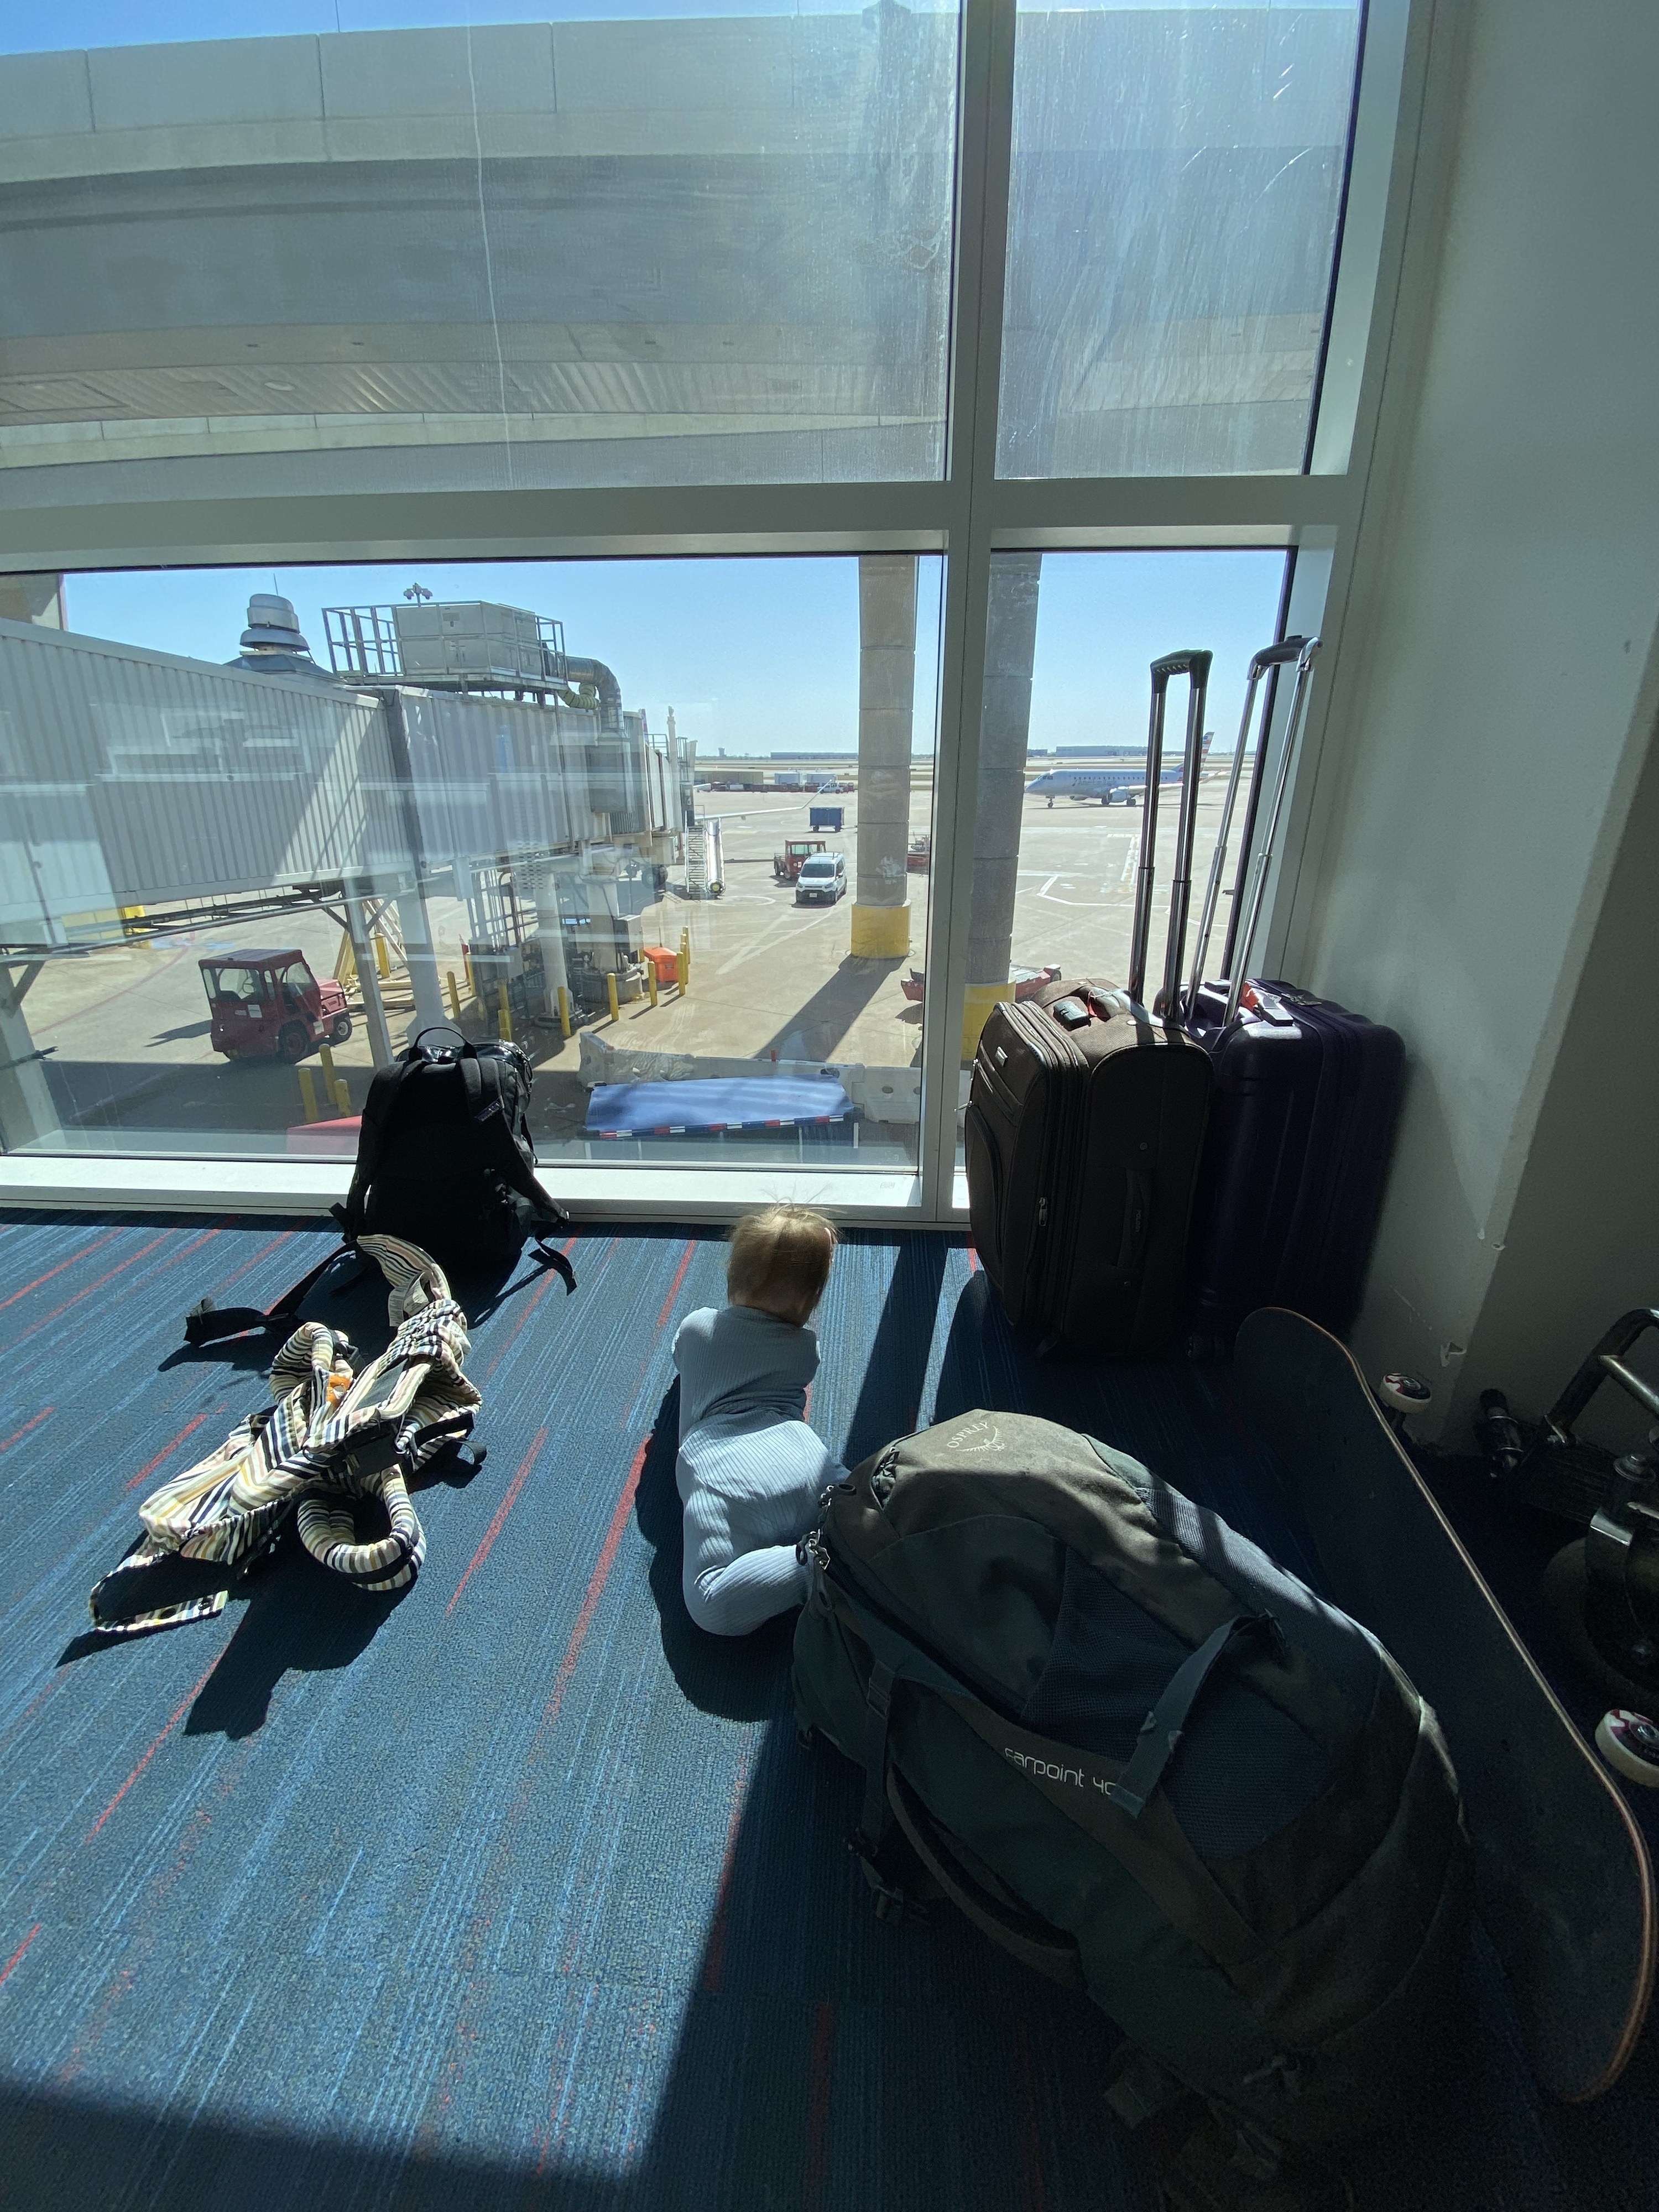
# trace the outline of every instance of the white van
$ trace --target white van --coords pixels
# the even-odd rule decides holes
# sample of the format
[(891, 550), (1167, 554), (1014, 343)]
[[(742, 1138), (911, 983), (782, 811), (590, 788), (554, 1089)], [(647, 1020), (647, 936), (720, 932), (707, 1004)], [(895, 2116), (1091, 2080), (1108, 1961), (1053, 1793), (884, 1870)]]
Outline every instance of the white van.
[(795, 903), (834, 902), (841, 899), (848, 890), (847, 866), (843, 854), (827, 852), (811, 856), (804, 862), (796, 883)]

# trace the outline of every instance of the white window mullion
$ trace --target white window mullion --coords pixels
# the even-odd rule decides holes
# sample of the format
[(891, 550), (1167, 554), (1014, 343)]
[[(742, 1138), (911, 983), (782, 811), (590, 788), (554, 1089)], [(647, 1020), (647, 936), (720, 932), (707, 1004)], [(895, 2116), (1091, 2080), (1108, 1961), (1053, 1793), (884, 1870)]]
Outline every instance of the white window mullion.
[(1015, 0), (965, 0), (959, 129), (957, 253), (951, 368), (948, 481), (950, 507), (927, 949), (921, 1171), (923, 1218), (944, 1220), (951, 1212), (974, 841), (992, 536), (1014, 84)]

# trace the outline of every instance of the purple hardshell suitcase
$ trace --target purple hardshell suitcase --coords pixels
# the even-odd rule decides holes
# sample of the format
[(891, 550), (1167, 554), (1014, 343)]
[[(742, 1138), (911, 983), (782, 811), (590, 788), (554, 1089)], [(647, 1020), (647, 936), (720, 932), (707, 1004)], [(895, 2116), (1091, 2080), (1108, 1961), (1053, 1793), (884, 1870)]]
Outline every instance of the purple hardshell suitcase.
[[(1212, 1110), (1194, 1205), (1190, 1251), (1189, 1326), (1195, 1346), (1228, 1342), (1248, 1312), (1264, 1305), (1288, 1306), (1340, 1335), (1356, 1313), (1381, 1201), (1404, 1063), (1398, 1033), (1283, 981), (1244, 981), (1319, 641), (1291, 638), (1254, 658), (1182, 1013), (1188, 1033), (1210, 1053), (1215, 1067)], [(1262, 676), (1269, 676), (1223, 964), (1232, 981), (1206, 985), (1201, 980), (1241, 772)], [(1251, 847), (1278, 671), (1294, 661), (1297, 678), (1267, 831), (1251, 870)]]

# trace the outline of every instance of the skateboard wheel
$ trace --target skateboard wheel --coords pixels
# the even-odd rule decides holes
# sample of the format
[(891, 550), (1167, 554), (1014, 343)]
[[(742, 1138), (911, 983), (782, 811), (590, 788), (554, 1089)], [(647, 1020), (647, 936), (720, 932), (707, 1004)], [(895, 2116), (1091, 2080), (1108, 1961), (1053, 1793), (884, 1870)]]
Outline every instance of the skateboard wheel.
[(1378, 1396), (1389, 1411), (1407, 1415), (1423, 1413), (1431, 1401), (1432, 1393), (1429, 1386), (1415, 1376), (1395, 1371), (1383, 1375), (1378, 1388)]
[(1595, 1729), (1596, 1746), (1611, 1765), (1629, 1779), (1648, 1788), (1659, 1788), (1659, 1725), (1647, 1717), (1626, 1709), (1614, 1708), (1603, 1715)]

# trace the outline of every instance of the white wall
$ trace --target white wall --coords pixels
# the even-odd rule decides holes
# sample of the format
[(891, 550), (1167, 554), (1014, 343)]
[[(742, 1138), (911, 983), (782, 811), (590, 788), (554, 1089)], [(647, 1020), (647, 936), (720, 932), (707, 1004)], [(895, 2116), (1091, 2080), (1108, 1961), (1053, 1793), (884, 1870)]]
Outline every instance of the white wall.
[[(1387, 502), (1370, 501), (1354, 572), (1364, 647), (1335, 671), (1326, 758), (1340, 762), (1340, 782), (1316, 870), (1297, 890), (1302, 972), (1310, 984), (1401, 1029), (1412, 1070), (1371, 1279), (1354, 1345), (1369, 1372), (1404, 1364), (1433, 1382), (1455, 1436), (1477, 1388), (1503, 1376), (1529, 1406), (1553, 1393), (1556, 1368), (1578, 1356), (1578, 1315), (1521, 1325), (1558, 1267), (1567, 1223), (1534, 1231), (1505, 1269), (1502, 1314), (1492, 1301), (1494, 1267), (1509, 1237), (1659, 696), (1659, 259), (1654, 250), (1659, 158), (1651, 88), (1659, 79), (1659, 11), (1644, 0), (1469, 0), (1464, 77), (1447, 195), (1413, 217), (1438, 252), (1439, 278), (1415, 387)], [(1613, 1262), (1632, 1243), (1620, 1171), (1654, 1137), (1651, 1096), (1638, 1121), (1605, 1115), (1574, 1206), (1578, 1272), (1595, 1278), (1600, 1251), (1613, 1307), (1632, 1280)], [(1647, 1297), (1659, 1302), (1659, 1237)], [(1543, 1371), (1520, 1371), (1521, 1344)]]
[[(1516, 1405), (1540, 1411), (1611, 1322), (1626, 1310), (1659, 1305), (1659, 739), (1650, 744), (1614, 866), (1487, 1295), (1463, 1366), (1472, 1383), (1503, 1387)], [(1608, 1443), (1629, 1445), (1650, 1425), (1645, 1415), (1611, 1384), (1605, 1384), (1583, 1426)], [(1659, 1366), (1659, 1340), (1649, 1336), (1632, 1363), (1651, 1378)]]

